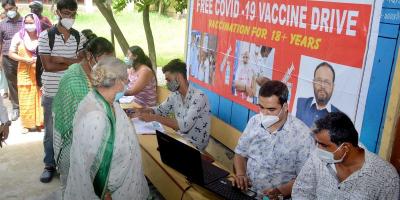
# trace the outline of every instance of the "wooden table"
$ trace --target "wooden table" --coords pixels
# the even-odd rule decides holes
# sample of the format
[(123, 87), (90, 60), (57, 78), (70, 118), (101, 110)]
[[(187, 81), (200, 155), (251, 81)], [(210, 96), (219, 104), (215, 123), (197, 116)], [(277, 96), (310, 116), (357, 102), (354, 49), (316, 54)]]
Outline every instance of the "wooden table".
[[(177, 200), (181, 199), (183, 192), (191, 185), (187, 181), (184, 175), (183, 175), (166, 165), (161, 161), (160, 155), (157, 149), (158, 145), (156, 135), (138, 135), (139, 140), (142, 152), (142, 160), (143, 164), (144, 172), (146, 176), (167, 200)], [(222, 199), (213, 193), (193, 183), (192, 185), (184, 194), (183, 199), (192, 200), (211, 199)]]

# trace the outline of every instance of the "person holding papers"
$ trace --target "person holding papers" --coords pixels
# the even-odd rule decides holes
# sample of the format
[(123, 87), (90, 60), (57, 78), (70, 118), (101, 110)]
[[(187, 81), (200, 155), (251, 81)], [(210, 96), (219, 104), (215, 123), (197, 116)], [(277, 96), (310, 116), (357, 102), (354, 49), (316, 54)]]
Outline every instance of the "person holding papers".
[[(171, 93), (166, 101), (162, 102), (159, 106), (150, 108), (137, 109), (138, 113), (136, 115), (139, 119), (147, 122), (150, 121), (155, 121), (179, 131), (185, 139), (194, 145), (198, 149), (202, 151), (207, 147), (209, 141), (210, 131), (210, 106), (207, 97), (204, 93), (190, 85), (187, 79), (187, 71), (185, 63), (178, 59), (174, 59), (162, 68), (165, 78), (167, 82), (167, 86)], [(172, 114), (174, 114), (174, 118), (168, 117)]]

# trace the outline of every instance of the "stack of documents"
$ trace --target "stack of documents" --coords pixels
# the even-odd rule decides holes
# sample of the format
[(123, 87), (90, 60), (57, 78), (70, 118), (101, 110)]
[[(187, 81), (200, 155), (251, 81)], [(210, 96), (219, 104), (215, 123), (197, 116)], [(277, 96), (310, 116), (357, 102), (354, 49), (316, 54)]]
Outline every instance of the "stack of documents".
[(164, 132), (164, 128), (163, 127), (160, 123), (155, 121), (149, 122), (145, 122), (137, 118), (133, 118), (132, 121), (133, 124), (136, 131), (136, 134), (155, 134), (156, 132), (156, 130), (163, 132)]

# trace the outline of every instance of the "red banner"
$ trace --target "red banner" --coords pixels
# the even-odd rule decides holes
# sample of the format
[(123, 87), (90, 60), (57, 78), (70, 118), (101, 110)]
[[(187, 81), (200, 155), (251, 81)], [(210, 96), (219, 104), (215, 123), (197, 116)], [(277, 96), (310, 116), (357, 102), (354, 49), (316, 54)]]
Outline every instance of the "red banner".
[[(362, 78), (362, 71), (364, 64), (372, 11), (372, 4), (346, 3), (319, 1), (302, 1), (218, 0), (194, 0), (191, 15), (191, 26), (188, 50), (188, 64), (190, 68), (190, 80), (218, 94), (258, 112), (258, 90), (263, 82), (267, 80), (281, 80), (288, 84), (290, 92), (290, 107), (292, 111), (296, 110), (296, 102), (299, 98), (314, 97), (318, 101), (317, 83), (323, 86), (331, 86), (331, 92), (327, 91), (329, 105), (336, 104), (338, 109), (354, 115), (355, 111), (351, 109), (357, 106), (357, 98)], [(329, 64), (334, 75), (331, 80), (319, 79), (316, 75), (317, 66), (325, 63)], [(351, 97), (347, 103), (343, 103), (336, 99)], [(353, 86), (347, 88), (348, 83)]]

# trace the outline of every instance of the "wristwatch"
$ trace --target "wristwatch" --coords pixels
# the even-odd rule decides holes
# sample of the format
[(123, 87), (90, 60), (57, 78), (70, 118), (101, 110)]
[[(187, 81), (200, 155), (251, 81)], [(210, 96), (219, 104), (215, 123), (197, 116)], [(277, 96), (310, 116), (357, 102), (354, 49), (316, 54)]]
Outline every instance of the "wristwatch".
[(11, 121), (7, 121), (7, 122), (0, 124), (3, 126), (11, 126)]

